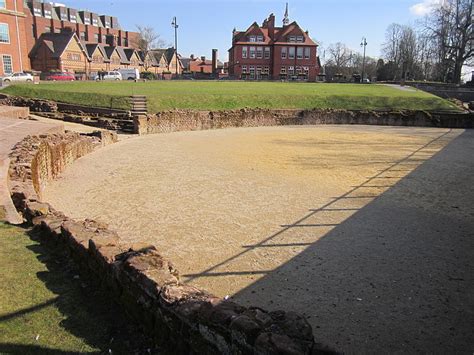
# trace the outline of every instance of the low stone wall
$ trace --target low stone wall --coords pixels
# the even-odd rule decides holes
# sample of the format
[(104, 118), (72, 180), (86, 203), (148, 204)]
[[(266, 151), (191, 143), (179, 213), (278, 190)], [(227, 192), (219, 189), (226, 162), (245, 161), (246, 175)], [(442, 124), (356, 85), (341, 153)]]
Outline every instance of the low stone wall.
[(4, 94), (0, 94), (0, 105), (14, 106), (23, 107), (27, 107), (33, 112), (57, 112), (58, 110), (57, 104), (53, 101), (37, 99), (32, 99), (15, 96), (12, 96)]
[(29, 116), (29, 108), (27, 107), (19, 107), (0, 105), (0, 118), (4, 118), (21, 119), (27, 119)]
[(68, 134), (39, 137), (29, 137), (15, 146), (11, 155), (10, 178), (15, 204), (26, 220), (42, 231), (45, 242), (60, 246), (67, 250), (83, 271), (108, 289), (125, 309), (159, 345), (165, 344), (174, 353), (185, 354), (194, 353), (217, 354), (330, 354), (335, 353), (315, 342), (311, 327), (305, 318), (295, 313), (282, 311), (268, 312), (259, 308), (246, 308), (228, 300), (218, 298), (206, 292), (180, 282), (179, 273), (169, 261), (165, 260), (154, 246), (122, 244), (116, 233), (104, 224), (89, 220), (74, 221), (40, 200), (41, 191), (45, 184), (59, 175), (72, 161), (106, 143), (114, 141), (114, 137), (86, 137), (68, 132)]
[(280, 110), (258, 109), (242, 109), (240, 110), (216, 111), (200, 111), (184, 110), (166, 111), (153, 115), (139, 116), (134, 119), (135, 133), (142, 134), (164, 133), (178, 131), (201, 130), (237, 127), (252, 127), (290, 125), (350, 124), (435, 127), (456, 128), (472, 128), (474, 124), (474, 115), (470, 113), (462, 114), (440, 113), (430, 113), (419, 111), (359, 111), (337, 110)]

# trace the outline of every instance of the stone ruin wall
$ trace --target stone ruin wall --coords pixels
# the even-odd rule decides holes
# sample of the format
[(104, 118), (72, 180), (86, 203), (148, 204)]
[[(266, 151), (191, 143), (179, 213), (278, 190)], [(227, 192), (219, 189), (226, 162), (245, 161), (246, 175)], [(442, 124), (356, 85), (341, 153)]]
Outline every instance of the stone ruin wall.
[(354, 111), (329, 109), (325, 110), (281, 110), (259, 109), (240, 109), (242, 110), (210, 111), (176, 110), (161, 112), (153, 115), (139, 116), (134, 119), (135, 132), (141, 135), (145, 134), (214, 129), (237, 127), (251, 127), (297, 125), (347, 124), (406, 126), (457, 128), (472, 128), (474, 124), (474, 114), (458, 114), (442, 113), (432, 114), (420, 111)]
[(194, 353), (217, 354), (334, 354), (335, 352), (315, 342), (311, 327), (304, 317), (292, 312), (278, 311), (268, 312), (259, 308), (245, 307), (228, 300), (218, 298), (204, 291), (182, 283), (178, 272), (171, 263), (162, 257), (156, 247), (147, 245), (126, 245), (121, 242), (117, 234), (105, 224), (89, 220), (72, 220), (48, 204), (41, 201), (41, 191), (47, 183), (58, 176), (67, 166), (80, 157), (116, 140), (116, 136), (109, 132), (98, 133), (94, 136), (85, 136), (70, 132), (65, 134), (26, 138), (15, 146), (11, 154), (10, 179), (11, 194), (17, 208), (28, 222), (41, 231), (43, 242), (67, 251), (71, 257), (91, 280), (106, 288), (131, 317), (135, 319), (158, 344), (164, 345), (176, 353), (185, 354)]

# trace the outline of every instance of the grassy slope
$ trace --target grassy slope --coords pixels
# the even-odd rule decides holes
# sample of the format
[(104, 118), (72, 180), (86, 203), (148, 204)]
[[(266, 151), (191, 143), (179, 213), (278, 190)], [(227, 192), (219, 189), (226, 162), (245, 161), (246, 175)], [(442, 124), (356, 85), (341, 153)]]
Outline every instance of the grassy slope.
[[(113, 307), (102, 293), (96, 292), (77, 278), (75, 269), (63, 258), (52, 254), (38, 243), (30, 239), (23, 229), (9, 226), (0, 221), (0, 353), (37, 354), (87, 353), (108, 352), (108, 348), (124, 353), (131, 352), (138, 348), (144, 348), (142, 344), (136, 344), (142, 337), (127, 328), (127, 321), (119, 317)], [(129, 344), (129, 339), (133, 339), (134, 344)]]
[(127, 108), (125, 97), (134, 94), (148, 95), (149, 112), (172, 109), (191, 109), (210, 110), (233, 109), (248, 107), (271, 108), (299, 108), (304, 109), (321, 108), (358, 109), (389, 109), (398, 110), (402, 109), (456, 111), (455, 106), (445, 100), (421, 91), (404, 91), (382, 85), (337, 84), (258, 82), (157, 81), (144, 83), (124, 82), (108, 82), (104, 83), (86, 82), (42, 84), (37, 86), (27, 85), (9, 86), (4, 92), (21, 96), (43, 98), (66, 102), (107, 107)]

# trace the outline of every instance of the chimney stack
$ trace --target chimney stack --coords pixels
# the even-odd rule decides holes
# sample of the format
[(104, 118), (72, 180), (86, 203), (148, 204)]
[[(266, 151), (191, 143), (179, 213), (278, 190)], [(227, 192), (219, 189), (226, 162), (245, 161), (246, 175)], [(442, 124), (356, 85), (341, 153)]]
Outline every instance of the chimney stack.
[(269, 36), (272, 40), (274, 40), (275, 28), (275, 16), (272, 12), (269, 16), (267, 23), (268, 32)]
[(212, 73), (215, 74), (217, 73), (217, 60), (218, 50), (216, 49), (212, 49)]

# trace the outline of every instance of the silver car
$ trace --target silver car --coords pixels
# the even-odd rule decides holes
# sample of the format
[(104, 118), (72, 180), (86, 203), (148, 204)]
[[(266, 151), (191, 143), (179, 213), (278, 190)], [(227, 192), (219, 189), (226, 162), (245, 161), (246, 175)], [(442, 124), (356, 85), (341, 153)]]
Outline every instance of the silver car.
[(3, 83), (18, 82), (33, 82), (33, 77), (31, 74), (20, 72), (16, 73), (14, 73), (6, 76), (2, 78)]

